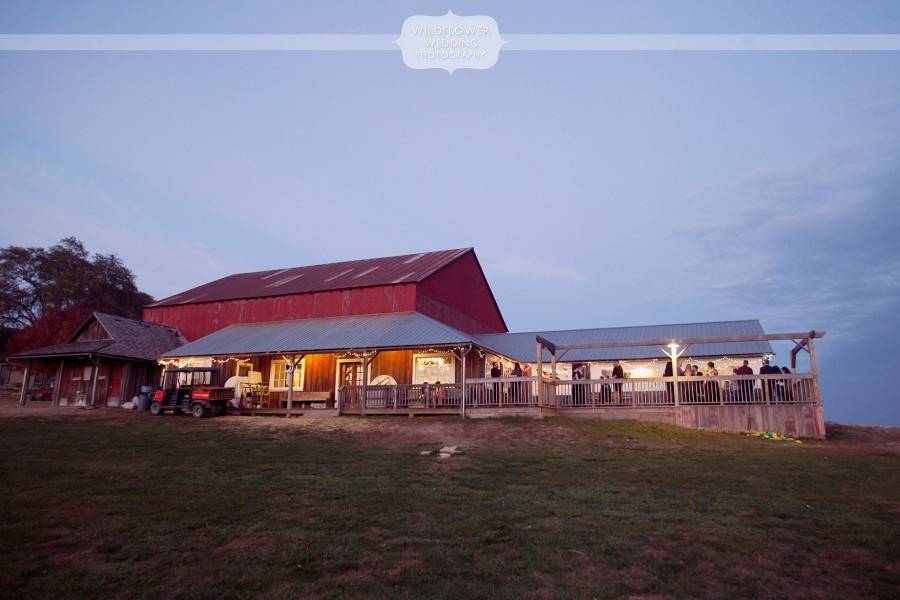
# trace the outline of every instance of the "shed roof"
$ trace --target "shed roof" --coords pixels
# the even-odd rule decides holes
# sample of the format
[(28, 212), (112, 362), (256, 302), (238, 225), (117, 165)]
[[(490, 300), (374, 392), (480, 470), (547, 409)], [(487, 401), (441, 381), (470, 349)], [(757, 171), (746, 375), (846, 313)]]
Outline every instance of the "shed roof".
[[(758, 320), (729, 321), (640, 326), (493, 334), (479, 334), (477, 342), (511, 359), (523, 362), (533, 362), (535, 358), (535, 337), (539, 336), (558, 344), (587, 344), (669, 338), (676, 340), (689, 338), (761, 335), (765, 332)], [(566, 362), (599, 361), (626, 359), (658, 358), (664, 355), (657, 346), (637, 346), (623, 348), (577, 349), (569, 350), (562, 359)], [(756, 356), (773, 352), (769, 342), (748, 342), (744, 341), (692, 345), (687, 348), (685, 356), (711, 357), (732, 356)]]
[(413, 312), (296, 320), (232, 325), (166, 353), (167, 358), (194, 356), (226, 356), (269, 353), (305, 352), (387, 348), (412, 348), (434, 346), (448, 346), (470, 343), (472, 336), (419, 313)]
[[(96, 355), (145, 361), (156, 361), (160, 355), (186, 342), (178, 330), (170, 327), (103, 313), (95, 312), (66, 343), (38, 348), (16, 354), (12, 359), (42, 358), (84, 355)], [(77, 341), (78, 336), (92, 320), (97, 320), (110, 337), (101, 340)]]
[(435, 272), (473, 249), (464, 248), (389, 257), (375, 258), (236, 274), (213, 281), (158, 301), (148, 306), (154, 307), (295, 294), (321, 291), (419, 282)]

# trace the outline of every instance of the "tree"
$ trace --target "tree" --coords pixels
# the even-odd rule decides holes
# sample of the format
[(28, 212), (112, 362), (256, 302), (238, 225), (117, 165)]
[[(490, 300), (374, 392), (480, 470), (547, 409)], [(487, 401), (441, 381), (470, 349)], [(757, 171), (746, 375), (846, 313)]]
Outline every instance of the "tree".
[(153, 301), (152, 297), (137, 288), (133, 274), (116, 255), (90, 254), (78, 238), (68, 237), (48, 248), (9, 246), (0, 250), (0, 325), (23, 329), (17, 336), (15, 346), (20, 349), (60, 342), (73, 333), (73, 323), (94, 311), (100, 311), (132, 318), (139, 318), (144, 305)]

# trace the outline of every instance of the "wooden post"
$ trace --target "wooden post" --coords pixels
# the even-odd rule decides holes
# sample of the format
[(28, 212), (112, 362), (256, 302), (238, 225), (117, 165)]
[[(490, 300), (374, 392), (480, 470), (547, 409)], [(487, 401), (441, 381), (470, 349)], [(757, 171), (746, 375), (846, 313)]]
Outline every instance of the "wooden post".
[(96, 401), (97, 385), (98, 381), (100, 365), (100, 360), (97, 356), (92, 372), (92, 381), (90, 401), (89, 405), (94, 408)]
[(32, 375), (32, 361), (29, 360), (26, 365), (22, 385), (20, 392), (19, 405), (23, 407), (26, 403), (28, 387), (29, 387), (29, 380)]
[(296, 355), (292, 355), (288, 358), (286, 356), (285, 365), (291, 368), (287, 369), (285, 374), (287, 381), (286, 418), (291, 416), (293, 390), (294, 370), (296, 367)]
[(814, 341), (814, 332), (811, 332), (811, 336), (807, 340), (807, 346), (809, 354), (810, 366), (810, 370), (813, 377), (815, 398), (817, 404), (822, 404), (818, 377), (815, 346)]
[(673, 387), (674, 405), (679, 407), (680, 401), (678, 378), (678, 374), (677, 355), (673, 352), (672, 356), (673, 374)]
[(687, 347), (686, 345), (680, 352), (678, 351), (679, 345), (673, 341), (668, 346), (660, 349), (671, 359), (672, 369), (674, 406), (680, 406), (680, 398), (678, 380), (678, 358), (686, 351)]
[(58, 367), (56, 375), (51, 406), (59, 406), (60, 392), (62, 379), (64, 368), (64, 358), (61, 358)]
[(461, 361), (461, 400), (460, 411), (461, 417), (465, 418), (466, 390), (466, 372), (467, 368), (466, 361), (468, 355), (472, 348), (468, 346), (465, 351), (458, 353)]
[(543, 393), (544, 395), (543, 384), (543, 360), (542, 353), (543, 349), (542, 344), (539, 340), (536, 343), (536, 372), (537, 378), (535, 384), (538, 386), (537, 389), (538, 406), (542, 406), (544, 403)]
[(361, 410), (361, 414), (365, 417), (366, 411), (368, 384), (368, 373), (370, 361), (370, 356), (364, 354), (363, 359), (362, 385)]

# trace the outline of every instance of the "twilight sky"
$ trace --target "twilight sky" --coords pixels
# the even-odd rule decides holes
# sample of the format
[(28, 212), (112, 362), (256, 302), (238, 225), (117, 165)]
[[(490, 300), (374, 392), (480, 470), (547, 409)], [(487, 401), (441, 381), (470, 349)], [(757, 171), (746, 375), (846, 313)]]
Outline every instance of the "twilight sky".
[[(759, 318), (768, 331), (821, 329), (829, 333), (818, 345), (827, 420), (900, 425), (900, 388), (893, 379), (900, 367), (900, 110), (900, 53), (595, 53), (506, 52), (490, 71), (415, 71), (405, 67), (398, 53), (0, 53), (0, 244), (48, 245), (67, 235), (79, 236), (92, 251), (117, 252), (134, 271), (142, 288), (157, 298), (235, 272), (474, 245), (511, 330), (569, 328)], [(251, 1), (59, 2), (7, 0), (0, 5), (0, 33), (398, 33), (405, 17), (416, 14), (491, 14), (503, 33), (900, 33), (900, 2), (855, 0), (545, 2), (297, 2)], [(787, 363), (787, 347), (777, 347), (776, 364)]]

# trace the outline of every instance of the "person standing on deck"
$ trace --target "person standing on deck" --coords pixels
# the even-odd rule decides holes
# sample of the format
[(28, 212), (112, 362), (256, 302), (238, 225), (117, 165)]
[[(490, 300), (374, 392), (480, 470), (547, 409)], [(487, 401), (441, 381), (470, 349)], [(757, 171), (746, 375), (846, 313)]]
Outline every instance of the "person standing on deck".
[[(763, 364), (759, 371), (759, 375), (766, 375), (781, 374), (780, 369), (770, 365), (769, 359), (763, 359)], [(768, 401), (775, 400), (775, 380), (769, 379), (762, 382), (767, 392)]]
[[(490, 378), (500, 378), (502, 375), (502, 371), (500, 367), (500, 363), (497, 361), (493, 361), (490, 373)], [(502, 388), (502, 383), (495, 383), (493, 386), (494, 399), (498, 406), (501, 400)]]
[[(743, 380), (739, 382), (739, 388), (741, 391), (741, 400), (747, 402), (752, 401), (753, 386), (754, 382), (751, 380)], [(741, 367), (736, 370), (735, 373), (742, 376), (749, 375), (753, 375), (753, 370), (749, 365), (749, 361), (745, 359)]]
[(578, 366), (573, 369), (572, 376), (572, 398), (574, 405), (578, 406), (583, 405), (584, 391), (584, 387), (580, 382), (584, 377), (583, 366)]
[[(793, 387), (791, 378), (787, 378), (782, 381), (784, 392), (784, 399), (789, 402), (793, 401)], [(792, 374), (791, 370), (786, 366), (781, 368), (782, 374), (788, 376)]]
[[(720, 391), (718, 381), (712, 380), (707, 383), (706, 395), (709, 402), (718, 403), (720, 399)], [(704, 374), (708, 377), (714, 377), (718, 376), (718, 372), (713, 361), (709, 361)]]
[[(667, 395), (669, 403), (674, 403), (674, 384), (671, 382), (667, 382), (666, 385), (667, 391)], [(663, 377), (673, 377), (673, 368), (672, 361), (667, 361), (664, 368)]]
[[(510, 396), (513, 401), (518, 400), (520, 393), (520, 388), (522, 384), (518, 382), (513, 382), (510, 387)], [(517, 378), (522, 377), (523, 373), (520, 363), (515, 362), (511, 374), (512, 376)]]
[[(615, 360), (612, 372), (612, 379), (625, 379), (624, 371), (621, 365), (619, 360)], [(614, 383), (615, 399), (616, 403), (621, 403), (621, 397), (622, 383)]]

